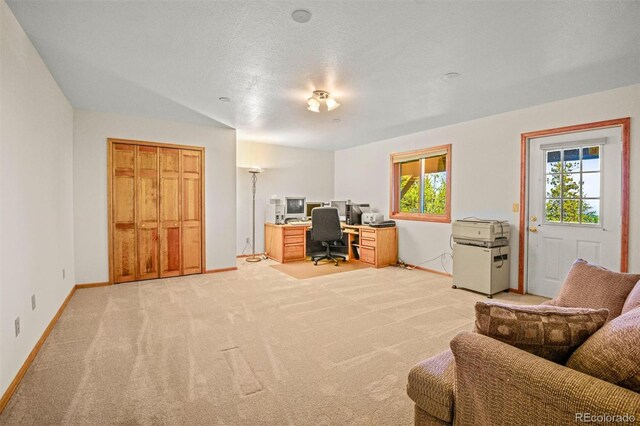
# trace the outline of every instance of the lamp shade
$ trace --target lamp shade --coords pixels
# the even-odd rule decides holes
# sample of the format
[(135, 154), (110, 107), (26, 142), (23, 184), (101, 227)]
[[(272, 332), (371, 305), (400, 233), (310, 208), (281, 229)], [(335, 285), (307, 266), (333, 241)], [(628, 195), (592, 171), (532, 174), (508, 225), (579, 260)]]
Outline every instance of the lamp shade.
[(317, 99), (313, 97), (311, 97), (307, 99), (308, 107), (307, 109), (314, 112), (319, 112), (320, 105), (320, 101)]
[(336, 101), (332, 97), (328, 96), (326, 100), (327, 110), (330, 111), (335, 109), (339, 107), (341, 105)]

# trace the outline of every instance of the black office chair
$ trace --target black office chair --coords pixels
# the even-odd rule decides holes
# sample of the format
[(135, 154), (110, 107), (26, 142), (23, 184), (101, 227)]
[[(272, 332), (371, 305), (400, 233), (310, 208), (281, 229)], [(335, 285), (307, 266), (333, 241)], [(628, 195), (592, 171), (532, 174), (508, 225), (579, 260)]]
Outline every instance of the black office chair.
[(316, 266), (319, 260), (328, 259), (332, 260), (338, 267), (338, 259), (342, 259), (343, 263), (347, 257), (343, 254), (331, 251), (331, 248), (342, 247), (342, 239), (343, 233), (341, 229), (339, 214), (337, 208), (333, 207), (317, 207), (312, 210), (311, 237), (312, 241), (321, 242), (322, 246), (326, 247), (326, 253), (310, 256)]

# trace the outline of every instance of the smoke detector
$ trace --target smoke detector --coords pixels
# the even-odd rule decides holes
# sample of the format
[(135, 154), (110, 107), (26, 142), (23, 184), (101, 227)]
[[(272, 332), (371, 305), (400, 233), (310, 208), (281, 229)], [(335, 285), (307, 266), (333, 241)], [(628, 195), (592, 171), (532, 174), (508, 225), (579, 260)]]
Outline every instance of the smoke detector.
[(294, 21), (298, 23), (305, 23), (309, 22), (312, 16), (310, 12), (308, 10), (302, 9), (298, 9), (293, 11), (291, 15)]

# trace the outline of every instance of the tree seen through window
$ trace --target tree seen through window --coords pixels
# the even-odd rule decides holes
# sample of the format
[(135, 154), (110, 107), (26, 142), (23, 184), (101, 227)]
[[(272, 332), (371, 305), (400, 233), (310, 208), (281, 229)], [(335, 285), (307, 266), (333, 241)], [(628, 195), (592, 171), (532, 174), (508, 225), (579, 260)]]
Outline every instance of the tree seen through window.
[[(422, 213), (438, 215), (442, 215), (446, 213), (446, 197), (447, 193), (446, 178), (446, 155), (440, 155), (407, 162), (400, 164), (400, 211), (404, 213)], [(422, 179), (419, 178), (422, 172)]]

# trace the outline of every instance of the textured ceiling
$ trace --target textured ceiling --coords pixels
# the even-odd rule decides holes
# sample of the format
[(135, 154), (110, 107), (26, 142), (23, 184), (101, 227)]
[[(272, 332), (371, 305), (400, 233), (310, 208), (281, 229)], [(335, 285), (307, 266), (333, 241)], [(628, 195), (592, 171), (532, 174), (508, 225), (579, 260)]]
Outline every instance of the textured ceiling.
[[(353, 1), (52, 1), (12, 0), (8, 3), (75, 108), (122, 113), (237, 128), (239, 139), (304, 147), (338, 149), (537, 104), (640, 82), (640, 2), (570, 2), (518, 1), (507, 2)], [(315, 88), (330, 91), (343, 105), (330, 113), (307, 112), (305, 100)], [(297, 24), (290, 18), (291, 11), (302, 6), (314, 14), (309, 24)], [(462, 77), (446, 81), (442, 75), (455, 70)], [(229, 104), (218, 101), (221, 95), (233, 98)]]

